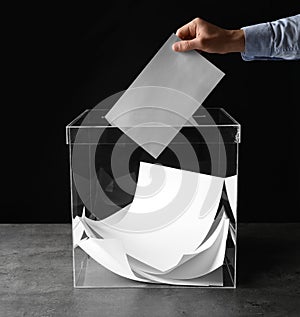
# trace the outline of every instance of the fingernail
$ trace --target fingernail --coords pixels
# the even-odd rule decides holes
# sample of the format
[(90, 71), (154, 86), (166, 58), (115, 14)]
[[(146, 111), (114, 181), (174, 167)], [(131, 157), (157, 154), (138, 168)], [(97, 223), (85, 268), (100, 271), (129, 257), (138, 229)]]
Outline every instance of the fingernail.
[(173, 44), (172, 47), (174, 51), (177, 51), (178, 48), (176, 44)]

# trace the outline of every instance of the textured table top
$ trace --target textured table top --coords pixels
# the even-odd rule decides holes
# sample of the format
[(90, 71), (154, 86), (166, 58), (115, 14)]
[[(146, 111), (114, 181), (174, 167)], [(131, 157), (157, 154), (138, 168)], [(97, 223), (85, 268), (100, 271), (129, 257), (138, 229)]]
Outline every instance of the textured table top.
[(73, 289), (72, 274), (71, 224), (4, 224), (0, 226), (0, 317), (29, 316), (108, 316), (112, 317), (119, 316), (242, 316), (300, 316), (300, 224), (256, 224), (238, 224), (238, 286), (235, 290), (192, 288), (114, 289)]

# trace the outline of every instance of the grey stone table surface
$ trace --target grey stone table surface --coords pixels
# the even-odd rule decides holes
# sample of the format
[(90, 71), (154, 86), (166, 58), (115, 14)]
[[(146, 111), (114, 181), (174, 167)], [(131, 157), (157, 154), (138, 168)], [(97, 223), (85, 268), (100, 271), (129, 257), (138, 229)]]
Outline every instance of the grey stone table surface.
[(239, 224), (238, 243), (238, 289), (169, 288), (99, 289), (73, 289), (72, 277), (71, 224), (0, 224), (0, 317), (31, 316), (112, 316), (235, 316), (300, 316), (300, 224), (253, 224)]

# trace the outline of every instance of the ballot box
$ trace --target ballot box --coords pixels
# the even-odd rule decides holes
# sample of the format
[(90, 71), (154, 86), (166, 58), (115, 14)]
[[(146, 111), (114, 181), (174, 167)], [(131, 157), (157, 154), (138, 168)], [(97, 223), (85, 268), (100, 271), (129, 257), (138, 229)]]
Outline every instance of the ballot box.
[[(200, 107), (183, 125), (176, 129), (175, 136), (167, 142), (137, 142), (133, 136), (110, 124), (106, 119), (107, 109), (86, 110), (70, 123), (66, 128), (66, 138), (69, 150), (73, 255), (73, 267), (74, 287), (88, 288), (171, 287), (209, 287), (236, 288), (237, 199), (238, 151), (241, 127), (223, 108), (208, 108)], [(164, 135), (175, 127), (149, 124), (138, 128), (138, 136)], [(151, 148), (160, 150), (154, 156)]]

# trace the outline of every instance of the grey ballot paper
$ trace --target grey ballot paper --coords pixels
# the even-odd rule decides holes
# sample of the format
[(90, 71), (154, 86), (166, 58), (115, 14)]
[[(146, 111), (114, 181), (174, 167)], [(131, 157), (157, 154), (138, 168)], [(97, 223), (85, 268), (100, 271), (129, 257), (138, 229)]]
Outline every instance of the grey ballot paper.
[(198, 52), (194, 50), (186, 52), (174, 52), (171, 45), (180, 39), (173, 33), (148, 64), (109, 111), (106, 116), (107, 121), (113, 126), (117, 127), (156, 159), (168, 145), (179, 131), (187, 122), (193, 124), (192, 114), (196, 111), (222, 78), (225, 74), (205, 58)]

